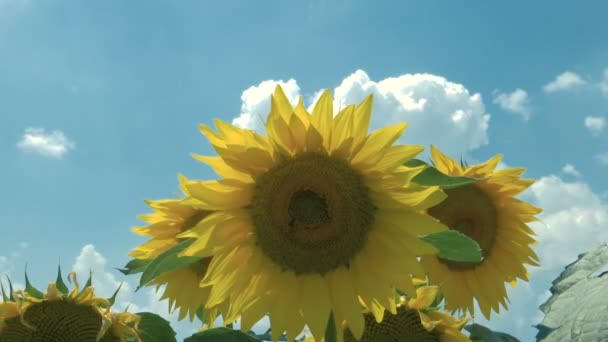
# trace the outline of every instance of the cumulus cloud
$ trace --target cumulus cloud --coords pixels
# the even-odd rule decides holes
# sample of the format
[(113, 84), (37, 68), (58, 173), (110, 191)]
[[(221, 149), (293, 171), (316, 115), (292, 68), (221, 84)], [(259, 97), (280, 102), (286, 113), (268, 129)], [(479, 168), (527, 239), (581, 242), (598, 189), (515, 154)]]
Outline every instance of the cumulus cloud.
[(551, 93), (571, 89), (588, 83), (577, 74), (570, 71), (566, 71), (561, 74), (557, 76), (554, 80), (546, 84), (542, 89), (547, 93)]
[(581, 176), (580, 172), (576, 169), (574, 165), (570, 164), (567, 164), (563, 166), (562, 171), (565, 175), (566, 174), (579, 178), (577, 177), (581, 177)]
[(598, 153), (595, 157), (598, 162), (603, 165), (608, 166), (608, 152), (601, 152), (603, 153)]
[(605, 128), (606, 122), (605, 118), (601, 117), (587, 116), (584, 121), (584, 124), (591, 134), (595, 136), (599, 135), (603, 130)]
[[(485, 108), (481, 95), (477, 93), (471, 93), (464, 85), (452, 82), (442, 77), (429, 74), (406, 74), (377, 81), (371, 80), (365, 71), (357, 70), (346, 78), (333, 90), (334, 102), (334, 115), (341, 108), (349, 104), (359, 104), (369, 93), (374, 95), (373, 113), (369, 130), (373, 130), (406, 120), (409, 124), (408, 130), (399, 142), (428, 146), (432, 143), (449, 154), (458, 156), (488, 143), (487, 131), (490, 115), (485, 112)], [(301, 90), (294, 79), (287, 81), (265, 81), (249, 88), (243, 93), (241, 114), (234, 120), (232, 124), (262, 132), (262, 124), (269, 111), (269, 98), (276, 84), (281, 84), (292, 104), (296, 104)], [(307, 98), (307, 105), (311, 108), (323, 90), (316, 90)], [(262, 117), (256, 119), (257, 113)]]
[(608, 68), (605, 68), (603, 73), (603, 77), (602, 81), (598, 84), (600, 90), (604, 95), (608, 96)]
[(521, 115), (524, 120), (528, 120), (531, 117), (530, 100), (526, 91), (518, 88), (510, 93), (497, 93), (494, 98), (493, 101), (494, 104), (498, 104), (503, 110), (507, 111)]
[[(80, 253), (76, 258), (71, 270), (75, 271), (79, 279), (88, 279), (89, 271), (93, 273), (92, 280), (92, 284), (95, 289), (95, 293), (100, 296), (109, 297), (117, 290), (121, 283), (112, 272), (106, 269), (106, 260), (101, 253), (98, 252), (93, 245), (89, 244), (83, 247)], [(132, 286), (128, 282), (124, 282), (116, 298), (116, 305), (121, 309), (129, 302), (133, 290)]]
[(69, 151), (75, 148), (75, 143), (67, 138), (62, 131), (54, 131), (46, 134), (43, 128), (27, 128), (24, 133), (21, 139), (17, 144), (17, 147), (23, 151), (36, 153), (47, 157), (56, 158), (61, 158)]

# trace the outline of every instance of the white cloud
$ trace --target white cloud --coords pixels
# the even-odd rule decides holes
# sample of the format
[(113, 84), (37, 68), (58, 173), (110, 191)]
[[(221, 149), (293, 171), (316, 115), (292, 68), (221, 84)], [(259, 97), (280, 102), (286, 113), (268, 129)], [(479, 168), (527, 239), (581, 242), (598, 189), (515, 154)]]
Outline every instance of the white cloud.
[(581, 177), (581, 176), (580, 172), (576, 169), (574, 165), (570, 164), (567, 164), (563, 166), (562, 171), (563, 173), (574, 176), (575, 177)]
[(604, 152), (600, 153), (595, 156), (597, 161), (601, 164), (607, 166), (608, 166), (608, 152)]
[[(374, 103), (370, 131), (392, 124), (405, 121), (409, 123), (408, 130), (400, 142), (427, 146), (433, 143), (448, 154), (460, 155), (488, 143), (487, 131), (490, 115), (485, 112), (485, 108), (481, 95), (477, 93), (471, 94), (463, 85), (449, 81), (442, 77), (429, 74), (407, 74), (376, 81), (371, 80), (363, 70), (358, 70), (343, 80), (333, 91), (334, 101), (334, 115), (340, 108), (350, 104), (358, 104), (370, 93), (374, 95)], [(295, 104), (300, 91), (296, 81), (291, 80), (287, 82), (277, 81), (265, 81), (246, 90), (242, 95), (243, 104), (240, 116), (232, 121), (238, 126), (262, 132), (261, 120), (254, 117), (257, 111), (264, 121), (269, 111), (269, 98), (277, 82), (287, 84), (288, 89), (284, 89), (292, 103)], [(308, 97), (309, 108), (317, 100), (322, 90), (318, 90)]]
[(603, 130), (605, 127), (606, 123), (606, 119), (603, 117), (601, 117), (587, 116), (584, 121), (584, 124), (591, 134), (595, 136), (599, 135)]
[(524, 120), (528, 120), (531, 117), (530, 102), (527, 92), (524, 90), (518, 88), (511, 93), (497, 93), (493, 101), (494, 104), (498, 104), (503, 110), (515, 113), (521, 115)]
[(603, 73), (603, 77), (602, 81), (598, 84), (600, 90), (604, 95), (608, 96), (608, 68), (605, 68)]
[(551, 93), (559, 91), (571, 89), (588, 83), (577, 74), (570, 71), (566, 71), (556, 77), (555, 79), (544, 86), (543, 89), (546, 93)]
[(54, 131), (48, 134), (44, 132), (44, 129), (40, 128), (27, 128), (24, 133), (21, 139), (17, 144), (18, 148), (24, 151), (33, 152), (45, 156), (55, 158), (61, 158), (70, 150), (75, 149), (75, 144), (65, 136), (63, 132), (59, 131)]
[[(80, 253), (77, 257), (71, 269), (76, 273), (80, 282), (86, 281), (89, 276), (89, 271), (92, 271), (92, 285), (97, 295), (104, 297), (110, 297), (122, 283), (112, 273), (106, 270), (106, 259), (97, 251), (93, 245), (89, 244), (83, 247)], [(129, 302), (133, 290), (131, 284), (124, 282), (116, 298), (116, 306), (123, 310), (123, 303)]]

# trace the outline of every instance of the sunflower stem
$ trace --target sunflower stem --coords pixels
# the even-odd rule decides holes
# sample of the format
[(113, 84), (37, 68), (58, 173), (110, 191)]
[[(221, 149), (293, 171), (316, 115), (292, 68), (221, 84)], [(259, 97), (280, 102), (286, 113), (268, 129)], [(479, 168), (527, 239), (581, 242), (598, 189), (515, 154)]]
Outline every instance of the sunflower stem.
[(329, 318), (328, 323), (326, 328), (324, 341), (327, 342), (337, 342), (337, 334), (333, 312), (331, 312)]

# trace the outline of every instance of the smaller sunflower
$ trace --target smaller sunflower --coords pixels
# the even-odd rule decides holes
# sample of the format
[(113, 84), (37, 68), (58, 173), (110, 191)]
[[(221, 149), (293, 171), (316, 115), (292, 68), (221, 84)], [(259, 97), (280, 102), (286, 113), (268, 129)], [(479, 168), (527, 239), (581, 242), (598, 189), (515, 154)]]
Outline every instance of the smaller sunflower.
[[(344, 326), (344, 342), (377, 342), (424, 341), (439, 342), (462, 342), (471, 341), (460, 331), (469, 318), (457, 319), (446, 313), (437, 311), (433, 304), (436, 300), (439, 288), (435, 286), (422, 285), (416, 289), (416, 298), (407, 299), (402, 295), (397, 306), (396, 314), (385, 311), (380, 322), (375, 318), (379, 316), (373, 313), (374, 309), (367, 309), (365, 315), (365, 326), (361, 340), (356, 340), (345, 323)], [(422, 281), (417, 280), (416, 284), (422, 284)]]
[(514, 197), (519, 194), (531, 185), (535, 181), (519, 178), (526, 169), (520, 168), (511, 168), (495, 171), (502, 155), (498, 155), (483, 163), (471, 166), (460, 165), (431, 145), (431, 154), (436, 168), (447, 175), (477, 178), (477, 182), (452, 189), (446, 189), (447, 199), (426, 211), (428, 215), (432, 216), (451, 229), (459, 231), (477, 242), (481, 249), (483, 260), (477, 263), (458, 262), (445, 260), (435, 255), (422, 256), (421, 261), (432, 284), (440, 284), (446, 301), (446, 309), (453, 312), (459, 310), (474, 314), (473, 299), (477, 301), (483, 315), (489, 320), (491, 311), (499, 312), (500, 305), (507, 309), (505, 282), (516, 285), (516, 278), (528, 281), (528, 272), (524, 265), (538, 266), (538, 257), (530, 246), (536, 243), (533, 237), (534, 231), (526, 224), (536, 220), (535, 215), (543, 211)]
[(4, 300), (0, 305), (0, 342), (46, 341), (69, 342), (73, 341), (94, 342), (125, 342), (127, 337), (141, 342), (138, 332), (139, 316), (127, 312), (121, 313), (114, 313), (110, 311), (111, 304), (110, 300), (95, 296), (92, 286), (88, 285), (80, 292), (75, 273), (70, 272), (67, 279), (75, 284), (73, 290), (69, 293), (59, 276), (57, 283), (50, 282), (44, 294), (30, 286), (24, 291), (14, 291), (8, 299), (2, 289)]
[[(195, 226), (212, 212), (208, 211), (197, 209), (183, 203), (183, 199), (168, 199), (164, 200), (145, 201), (155, 212), (151, 214), (140, 215), (139, 218), (146, 221), (149, 225), (133, 228), (134, 233), (144, 236), (150, 236), (150, 240), (137, 247), (129, 253), (132, 258), (143, 260), (151, 260), (155, 258), (186, 240), (176, 236)], [(191, 322), (194, 318), (196, 313), (200, 306), (206, 303), (211, 291), (211, 286), (203, 287), (199, 286), (200, 281), (206, 273), (212, 257), (208, 257), (185, 267), (163, 273), (156, 277), (150, 284), (156, 286), (157, 292), (162, 285), (167, 285), (160, 300), (169, 299), (169, 312), (179, 308), (179, 321), (188, 315)], [(179, 178), (181, 191), (188, 197), (189, 193), (184, 185), (188, 180), (180, 174)], [(214, 310), (207, 310), (204, 320), (213, 323), (216, 315)]]

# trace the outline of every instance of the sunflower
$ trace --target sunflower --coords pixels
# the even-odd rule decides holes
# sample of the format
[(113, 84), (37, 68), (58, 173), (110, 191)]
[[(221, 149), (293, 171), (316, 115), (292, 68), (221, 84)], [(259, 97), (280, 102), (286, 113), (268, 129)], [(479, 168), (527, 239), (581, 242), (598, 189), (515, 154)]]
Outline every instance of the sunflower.
[[(201, 220), (209, 215), (210, 211), (194, 208), (183, 203), (183, 199), (167, 199), (168, 200), (145, 201), (155, 212), (151, 214), (140, 215), (139, 218), (147, 222), (147, 226), (133, 228), (134, 232), (140, 235), (153, 237), (149, 240), (136, 248), (128, 255), (136, 259), (145, 260), (151, 260), (182, 242), (186, 239), (177, 236), (198, 224)], [(185, 267), (163, 273), (156, 277), (150, 284), (156, 286), (157, 292), (162, 285), (167, 285), (160, 300), (169, 299), (169, 312), (179, 308), (179, 320), (183, 319), (187, 314), (192, 322), (199, 307), (207, 301), (210, 291), (210, 286), (200, 288), (199, 284), (201, 279), (206, 273), (211, 257), (207, 257)], [(180, 175), (179, 179), (181, 191), (188, 196), (188, 191), (183, 185), (188, 181), (185, 177)], [(215, 318), (212, 311), (207, 311), (204, 317), (212, 322)]]
[(328, 89), (319, 98), (311, 114), (306, 111), (301, 97), (295, 109), (288, 101), (281, 88), (277, 87), (271, 98), (271, 109), (265, 126), (269, 137), (216, 120), (217, 134), (204, 124), (199, 127), (219, 156), (194, 156), (199, 160), (210, 165), (223, 179), (207, 181), (189, 181), (184, 184), (190, 194), (184, 202), (196, 208), (213, 211), (194, 227), (177, 236), (196, 239), (180, 256), (213, 257), (200, 285), (212, 287), (206, 307), (212, 308), (226, 302), (227, 310), (222, 313), (227, 324), (241, 316), (241, 330), (246, 331), (268, 312), (274, 341), (285, 331), (293, 339), (307, 323), (314, 336), (322, 336), (332, 311), (337, 326), (347, 320), (354, 335), (359, 337), (363, 334), (364, 320), (358, 297), (368, 304), (376, 304), (396, 314), (395, 287), (415, 296), (411, 276), (425, 276), (417, 255), (438, 252), (434, 247), (420, 240), (416, 236), (447, 230), (446, 226), (419, 212), (440, 203), (446, 196), (438, 187), (423, 187), (410, 182), (424, 167), (407, 167), (402, 165), (424, 149), (419, 146), (392, 145), (406, 130), (407, 123), (395, 124), (367, 135), (372, 105), (371, 95), (357, 106), (349, 105), (334, 117), (332, 97)]
[(108, 342), (125, 342), (128, 335), (130, 339), (141, 341), (138, 332), (139, 316), (126, 312), (117, 314), (110, 311), (111, 303), (106, 299), (95, 296), (92, 286), (87, 286), (80, 292), (75, 273), (71, 272), (67, 279), (74, 283), (74, 288), (69, 294), (61, 289), (66, 286), (61, 282), (61, 286), (51, 282), (43, 295), (33, 288), (25, 291), (15, 291), (9, 300), (3, 292), (4, 301), (0, 305), (0, 342), (38, 341), (77, 342), (99, 341)]
[(535, 215), (542, 210), (513, 197), (532, 185), (534, 180), (520, 179), (525, 169), (519, 168), (511, 168), (494, 171), (502, 156), (498, 155), (483, 163), (472, 166), (461, 166), (431, 145), (432, 159), (438, 170), (448, 175), (478, 178), (477, 182), (457, 188), (446, 190), (448, 197), (445, 201), (427, 211), (429, 215), (438, 219), (450, 228), (461, 232), (477, 242), (481, 249), (483, 258), (481, 262), (471, 263), (444, 260), (436, 256), (424, 256), (421, 261), (433, 284), (442, 284), (442, 291), (446, 300), (446, 308), (451, 311), (460, 310), (474, 314), (473, 299), (476, 300), (484, 316), (489, 319), (492, 310), (498, 313), (501, 304), (506, 310), (508, 300), (505, 287), (505, 281), (515, 285), (517, 278), (528, 281), (528, 272), (524, 265), (538, 266), (538, 257), (529, 246), (537, 242), (531, 236), (535, 234), (526, 223), (536, 221)]
[(457, 319), (446, 313), (437, 311), (435, 307), (431, 307), (436, 298), (439, 288), (435, 286), (421, 286), (416, 289), (417, 298), (408, 300), (401, 295), (396, 314), (386, 312), (382, 320), (378, 321), (373, 313), (368, 309), (365, 314), (365, 326), (362, 338), (355, 339), (347, 324), (344, 327), (344, 342), (398, 342), (402, 341), (437, 342), (462, 342), (471, 341), (460, 330), (467, 323), (468, 318)]

